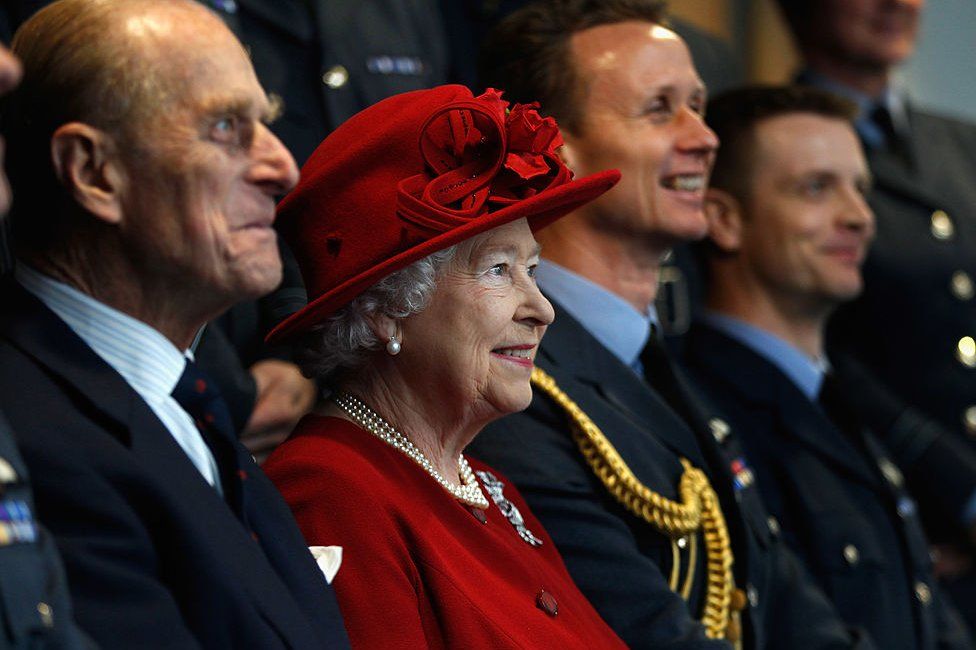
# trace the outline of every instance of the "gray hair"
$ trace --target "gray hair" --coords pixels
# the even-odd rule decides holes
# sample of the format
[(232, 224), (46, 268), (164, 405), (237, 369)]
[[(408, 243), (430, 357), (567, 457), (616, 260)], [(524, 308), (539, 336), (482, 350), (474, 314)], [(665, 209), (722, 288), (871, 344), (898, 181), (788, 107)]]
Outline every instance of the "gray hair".
[(385, 277), (329, 316), (297, 341), (295, 359), (306, 376), (323, 380), (330, 388), (343, 375), (361, 368), (375, 351), (385, 346), (386, 341), (379, 339), (371, 329), (368, 317), (373, 314), (382, 314), (392, 318), (401, 319), (420, 312), (428, 305), (442, 271), (454, 260), (458, 245), (437, 252)]

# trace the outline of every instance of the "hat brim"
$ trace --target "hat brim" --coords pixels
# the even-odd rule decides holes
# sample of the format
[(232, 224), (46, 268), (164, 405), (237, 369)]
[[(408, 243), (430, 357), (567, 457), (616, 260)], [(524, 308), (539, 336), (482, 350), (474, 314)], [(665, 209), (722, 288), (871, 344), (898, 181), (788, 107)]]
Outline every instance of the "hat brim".
[(613, 187), (621, 178), (618, 170), (606, 170), (565, 184), (486, 215), (473, 219), (468, 223), (426, 240), (351, 278), (311, 301), (303, 308), (282, 321), (265, 337), (268, 343), (282, 343), (309, 329), (386, 276), (404, 268), (416, 261), (481, 233), (522, 218), (527, 218), (533, 233), (598, 197)]

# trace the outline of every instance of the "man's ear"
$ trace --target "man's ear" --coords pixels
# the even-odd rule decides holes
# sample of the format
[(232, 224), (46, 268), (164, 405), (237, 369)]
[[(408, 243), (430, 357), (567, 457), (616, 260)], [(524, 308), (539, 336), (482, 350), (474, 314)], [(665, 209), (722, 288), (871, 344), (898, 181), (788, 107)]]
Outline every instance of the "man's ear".
[(727, 191), (711, 187), (706, 191), (704, 211), (709, 225), (709, 237), (718, 249), (727, 253), (733, 253), (738, 251), (742, 244), (742, 231), (743, 221), (742, 206), (739, 200)]
[(103, 131), (83, 123), (71, 122), (61, 126), (52, 134), (51, 153), (55, 175), (75, 201), (90, 213), (110, 224), (119, 224), (123, 218), (121, 200), (124, 175), (118, 156), (114, 138)]

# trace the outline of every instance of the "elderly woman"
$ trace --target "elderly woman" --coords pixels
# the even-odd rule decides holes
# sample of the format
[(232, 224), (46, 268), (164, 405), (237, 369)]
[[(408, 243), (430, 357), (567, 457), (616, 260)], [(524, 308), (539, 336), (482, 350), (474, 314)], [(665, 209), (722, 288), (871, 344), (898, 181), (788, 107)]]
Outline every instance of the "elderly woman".
[(356, 115), (324, 141), (303, 169), (301, 184), (281, 205), (279, 223), (302, 267), (311, 302), (272, 333), (271, 340), (294, 339), (305, 371), (333, 388), (331, 400), (304, 420), (264, 466), (292, 508), (311, 547), (342, 547), (342, 562), (333, 581), (353, 644), (365, 648), (610, 648), (623, 646), (572, 582), (553, 543), (512, 485), (496, 471), (462, 455), (465, 447), (486, 423), (529, 405), (534, 352), (554, 312), (533, 281), (539, 250), (531, 232), (604, 193), (620, 178), (615, 170), (575, 181), (556, 153), (561, 140), (554, 120), (540, 118), (532, 106), (509, 106), (495, 90), (476, 98), (461, 86), (448, 86), (392, 97)]

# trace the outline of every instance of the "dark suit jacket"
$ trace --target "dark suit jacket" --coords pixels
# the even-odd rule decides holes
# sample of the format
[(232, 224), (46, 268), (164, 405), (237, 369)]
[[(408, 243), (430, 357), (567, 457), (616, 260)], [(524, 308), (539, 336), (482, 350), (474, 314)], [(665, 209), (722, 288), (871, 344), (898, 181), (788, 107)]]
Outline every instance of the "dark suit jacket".
[[(0, 406), (9, 418), (33, 478), (39, 517), (53, 532), (65, 562), (79, 626), (106, 648), (302, 648), (347, 647), (346, 637), (334, 596), (316, 565), (280, 495), (252, 461), (239, 464), (244, 507), (240, 519), (203, 478), (141, 397), (49, 310), (15, 284), (6, 283), (0, 291), (4, 308), (0, 321)], [(238, 458), (249, 458), (238, 445)]]
[[(868, 159), (875, 183), (868, 199), (877, 216), (877, 235), (864, 266), (865, 291), (856, 301), (839, 309), (831, 323), (829, 344), (832, 359), (841, 351), (859, 358), (905, 402), (917, 407), (959, 435), (960, 439), (976, 435), (976, 421), (965, 435), (964, 411), (976, 405), (976, 371), (957, 360), (957, 344), (963, 336), (976, 336), (976, 299), (968, 292), (953, 291), (953, 275), (962, 271), (976, 284), (976, 153), (976, 126), (934, 115), (909, 107), (910, 139), (904, 143), (910, 162), (883, 151), (868, 151)], [(934, 236), (932, 214), (939, 210), (946, 212), (953, 226), (946, 239)], [(957, 280), (957, 288), (966, 289), (964, 280)]]
[(831, 419), (820, 405), (809, 400), (786, 375), (760, 355), (715, 329), (699, 324), (693, 327), (685, 345), (689, 368), (702, 390), (711, 397), (739, 433), (768, 507), (778, 519), (787, 539), (848, 623), (867, 629), (879, 647), (890, 649), (970, 648), (969, 640), (934, 585), (928, 547), (912, 502), (899, 475), (888, 468), (887, 475), (880, 468), (893, 466), (880, 442), (852, 418), (843, 416), (843, 428)]
[[(73, 650), (86, 647), (88, 643), (75, 626), (63, 568), (52, 537), (40, 525), (35, 516), (28, 471), (17, 449), (5, 418), (0, 414), (0, 460), (5, 470), (0, 480), (0, 503), (3, 509), (0, 526), (7, 528), (6, 540), (0, 543), (0, 648), (16, 650), (34, 648), (57, 650)], [(27, 537), (14, 538), (7, 527), (17, 519), (34, 532)]]
[[(734, 494), (725, 456), (707, 431), (707, 420), (691, 396), (677, 407), (680, 412), (695, 415), (694, 422), (683, 419), (650, 387), (609, 352), (557, 305), (557, 316), (543, 340), (536, 361), (603, 431), (636, 475), (648, 487), (671, 499), (675, 498), (682, 457), (710, 473), (712, 485), (719, 494), (733, 544), (736, 585), (750, 593), (753, 604), (744, 612), (745, 648), (851, 648), (852, 642), (824, 597), (809, 585), (796, 560), (773, 534), (755, 488), (746, 488)], [(700, 567), (689, 604), (669, 590), (666, 576), (671, 572), (671, 540), (618, 504), (592, 473), (571, 437), (566, 416), (548, 397), (537, 393), (527, 411), (507, 417), (485, 428), (472, 445), (471, 453), (503, 471), (512, 479), (558, 545), (572, 576), (603, 617), (632, 648), (709, 648), (726, 646), (704, 639), (693, 618), (699, 615), (705, 573)]]

